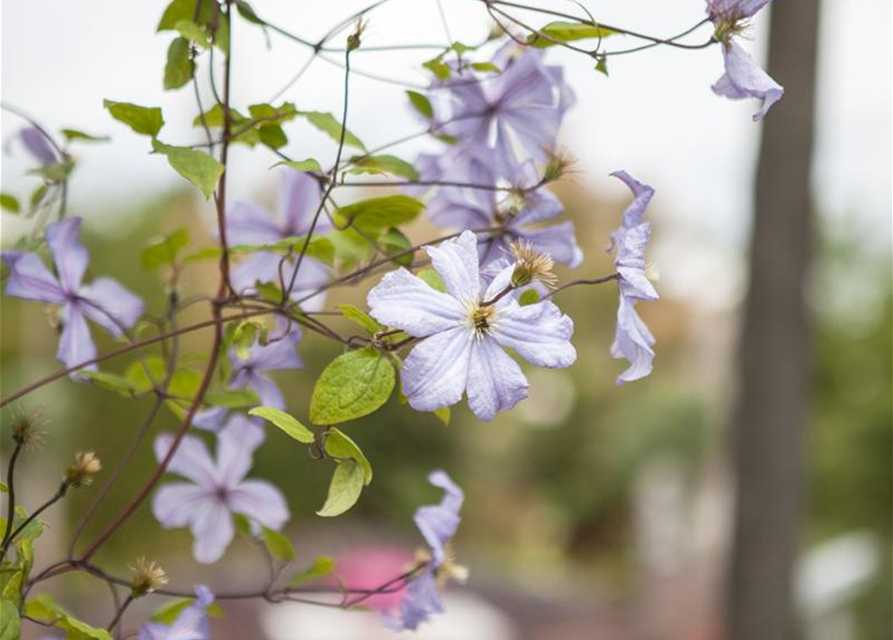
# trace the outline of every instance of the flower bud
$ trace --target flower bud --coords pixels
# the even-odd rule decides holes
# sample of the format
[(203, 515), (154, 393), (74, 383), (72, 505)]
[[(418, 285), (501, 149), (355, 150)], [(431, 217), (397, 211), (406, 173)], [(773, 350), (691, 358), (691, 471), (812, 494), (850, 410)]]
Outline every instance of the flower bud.
[(101, 470), (101, 462), (93, 451), (77, 453), (75, 457), (75, 464), (68, 468), (64, 477), (64, 481), (66, 485), (76, 488), (83, 486), (88, 486), (92, 481), (92, 476)]
[(132, 597), (137, 598), (144, 596), (162, 587), (168, 583), (168, 579), (165, 571), (153, 561), (141, 556), (130, 568), (133, 573), (133, 577), (131, 585), (131, 593)]
[(367, 24), (361, 17), (358, 21), (354, 32), (348, 36), (347, 43), (347, 47), (348, 51), (353, 51), (357, 49), (361, 46), (361, 36), (365, 29)]

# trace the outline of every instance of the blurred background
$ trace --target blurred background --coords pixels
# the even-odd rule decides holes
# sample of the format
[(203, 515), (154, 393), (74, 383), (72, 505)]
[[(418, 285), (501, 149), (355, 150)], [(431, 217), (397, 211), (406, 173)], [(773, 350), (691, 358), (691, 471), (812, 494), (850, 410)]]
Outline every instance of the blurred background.
[[(810, 638), (824, 640), (891, 638), (891, 515), (893, 472), (891, 213), (891, 4), (884, 0), (786, 0), (754, 22), (748, 47), (789, 92), (760, 126), (750, 121), (756, 103), (718, 99), (708, 88), (723, 72), (719, 48), (691, 52), (662, 48), (609, 60), (610, 78), (595, 72), (590, 61), (552, 49), (550, 61), (563, 64), (579, 100), (565, 121), (561, 140), (577, 161), (575, 175), (556, 189), (576, 224), (587, 276), (610, 271), (605, 246), (629, 196), (607, 173), (623, 168), (658, 190), (649, 213), (656, 226), (650, 256), (660, 268), (662, 301), (640, 307), (658, 342), (655, 372), (640, 382), (614, 387), (622, 364), (609, 358), (617, 296), (612, 287), (573, 289), (558, 302), (575, 320), (579, 362), (567, 371), (526, 370), (532, 390), (529, 400), (485, 425), (457, 406), (450, 426), (391, 402), (377, 414), (346, 426), (375, 466), (375, 480), (353, 511), (333, 521), (316, 518), (331, 473), (275, 432), (257, 454), (254, 475), (272, 480), (287, 494), (294, 517), (287, 531), (304, 566), (318, 553), (345, 559), (411, 551), (422, 542), (410, 519), (416, 506), (439, 499), (423, 480), (431, 468), (446, 468), (468, 494), (456, 550), (473, 577), (446, 594), (447, 612), (417, 634), (427, 640)], [(157, 276), (140, 270), (138, 257), (148, 238), (185, 225), (197, 246), (211, 245), (212, 209), (149, 149), (147, 141), (112, 121), (102, 107), (103, 98), (164, 107), (166, 143), (198, 142), (191, 91), (162, 92), (162, 71), (170, 36), (153, 34), (164, 2), (5, 0), (2, 7), (2, 100), (28, 112), (47, 129), (77, 128), (112, 140), (74, 149), (79, 163), (70, 183), (69, 212), (83, 216), (92, 274), (110, 274), (160, 309), (165, 295)], [(94, 449), (110, 464), (124, 451), (149, 401), (133, 402), (88, 386), (60, 380), (26, 399), (25, 408), (43, 408), (45, 450), (22, 459), (20, 491), (25, 505), (42, 503), (75, 450)], [(180, 588), (202, 581), (226, 592), (263, 584), (267, 570), (262, 553), (238, 540), (223, 561), (206, 568), (192, 563), (188, 531), (162, 531), (144, 507), (97, 559), (114, 574), (149, 551)], [(294, 605), (239, 603), (212, 624), (216, 639), (371, 640), (390, 637), (373, 615)], [(307, 60), (307, 49), (239, 21), (234, 28), (233, 102), (237, 107), (274, 96)], [(2, 396), (57, 369), (54, 334), (40, 306), (4, 297), (2, 301)], [(371, 148), (417, 130), (401, 87), (355, 75), (349, 125)], [(701, 0), (585, 1), (599, 21), (667, 37), (702, 19)], [(436, 2), (397, 0), (373, 14), (364, 44), (445, 41)], [(253, 1), (263, 18), (312, 39), (365, 4)], [(238, 146), (232, 153), (228, 196), (274, 206), (276, 184), (272, 153)], [(339, 111), (341, 70), (321, 59), (282, 96), (303, 109)], [(40, 182), (25, 173), (34, 163), (14, 137), (25, 121), (2, 112), (2, 190), (24, 199)], [(314, 377), (338, 351), (310, 337), (300, 347), (307, 370), (276, 377), (296, 417), (305, 418)], [(106, 586), (81, 575), (52, 582), (58, 600), (100, 622), (111, 614)], [(44, 562), (63, 555), (72, 527), (91, 497), (85, 489), (56, 506), (37, 552)], [(357, 55), (355, 67), (365, 72), (423, 84), (425, 51)], [(478, 2), (442, 0), (453, 39), (469, 43), (482, 40), (492, 25)], [(124, 504), (155, 466), (147, 445), (93, 523), (98, 526)], [(301, 123), (289, 123), (289, 156), (330, 162), (335, 151), (325, 137)], [(4, 248), (29, 232), (32, 222), (4, 212), (0, 229)], [(186, 280), (186, 295), (209, 290), (215, 269), (197, 268)], [(363, 302), (363, 289), (334, 292), (328, 305)], [(206, 351), (210, 335), (196, 332), (183, 341), (187, 351)], [(430, 145), (414, 141), (394, 151), (407, 160)], [(140, 601), (124, 626), (133, 629), (150, 604)], [(420, 242), (433, 230), (421, 221), (408, 234)], [(156, 431), (172, 430), (176, 421), (170, 413), (156, 423)], [(7, 453), (9, 412), (3, 412), (2, 449)], [(571, 3), (533, 3), (572, 11)], [(692, 41), (709, 38), (706, 26)]]

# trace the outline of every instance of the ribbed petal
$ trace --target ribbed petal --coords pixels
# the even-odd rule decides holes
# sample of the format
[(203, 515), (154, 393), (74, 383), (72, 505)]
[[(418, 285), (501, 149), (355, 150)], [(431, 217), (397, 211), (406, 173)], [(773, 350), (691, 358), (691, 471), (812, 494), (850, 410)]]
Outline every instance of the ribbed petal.
[(774, 103), (781, 99), (784, 93), (784, 89), (762, 70), (748, 53), (734, 41), (723, 47), (723, 52), (726, 72), (713, 87), (714, 92), (729, 98), (738, 99), (749, 97), (758, 99), (762, 101), (761, 107), (753, 116), (754, 122), (762, 119)]
[(201, 504), (197, 510), (191, 528), (194, 537), (193, 550), (193, 555), (196, 561), (202, 563), (212, 563), (220, 559), (234, 536), (234, 529), (231, 514), (221, 500), (209, 500)]
[(490, 421), (501, 411), (510, 409), (527, 396), (528, 383), (518, 364), (506, 354), (496, 341), (488, 336), (474, 341), (472, 345), (468, 370), (467, 391), (469, 406), (474, 414), (483, 421)]
[(217, 500), (213, 490), (205, 488), (189, 483), (172, 483), (161, 486), (154, 494), (152, 504), (152, 511), (154, 516), (164, 528), (175, 528), (189, 525), (204, 502)]
[(144, 311), (144, 304), (141, 299), (113, 279), (106, 277), (99, 277), (80, 289), (79, 295), (84, 301), (82, 308), (84, 313), (92, 320), (104, 328), (115, 337), (121, 337), (123, 328), (132, 328)]
[(491, 327), (491, 334), (502, 345), (513, 349), (524, 358), (533, 364), (551, 368), (562, 368), (570, 366), (576, 359), (576, 352), (570, 341), (573, 333), (573, 321), (565, 315), (550, 301), (546, 301), (522, 307), (512, 298), (503, 298), (505, 304), (499, 304), (495, 320)]
[(223, 429), (217, 433), (217, 462), (214, 473), (216, 486), (231, 489), (236, 487), (248, 473), (251, 469), (253, 453), (265, 439), (264, 427), (251, 419), (241, 414), (233, 414), (229, 419)]
[[(70, 304), (63, 307), (62, 315), (63, 328), (58, 347), (57, 358), (65, 364), (67, 368), (71, 368), (82, 363), (96, 358), (97, 354), (96, 346), (92, 339), (86, 319), (76, 304)], [(93, 371), (97, 369), (96, 363), (82, 368)], [(77, 378), (77, 374), (73, 373), (71, 378)]]
[(281, 492), (270, 483), (258, 480), (248, 480), (241, 483), (227, 495), (227, 502), (231, 511), (243, 514), (251, 520), (270, 529), (279, 530), (290, 519), (290, 513), (286, 502)]
[(367, 299), (371, 315), (380, 322), (403, 330), (416, 337), (425, 337), (460, 325), (464, 320), (466, 312), (463, 306), (453, 297), (433, 289), (426, 283), (402, 268), (383, 276), (381, 280), (369, 293)]
[(420, 411), (431, 411), (457, 403), (461, 398), (466, 386), (471, 345), (475, 335), (469, 327), (461, 326), (432, 335), (413, 348), (403, 364), (401, 374), (403, 390), (413, 408)]
[(238, 201), (226, 214), (227, 242), (231, 245), (260, 245), (274, 243), (284, 236), (281, 227), (276, 222), (268, 211), (263, 208), (248, 202)]
[(531, 243), (535, 249), (551, 256), (553, 260), (573, 268), (577, 267), (582, 262), (583, 254), (576, 241), (574, 223), (568, 220), (550, 226), (531, 229), (516, 230), (518, 237)]
[(617, 359), (627, 359), (631, 366), (617, 377), (616, 384), (633, 381), (644, 377), (650, 374), (653, 368), (652, 363), (654, 356), (653, 346), (655, 341), (653, 336), (639, 316), (635, 309), (635, 301), (621, 294), (617, 320), (617, 325), (614, 342), (611, 348), (611, 355)]
[[(167, 472), (177, 474), (192, 481), (197, 485), (207, 488), (216, 488), (215, 477), (216, 467), (203, 441), (196, 436), (186, 435), (181, 442), (173, 458), (167, 468)], [(170, 434), (159, 434), (155, 440), (154, 451), (157, 461), (161, 462), (167, 454), (174, 440), (174, 436)]]
[(477, 238), (475, 234), (466, 230), (457, 238), (442, 242), (439, 246), (426, 248), (433, 266), (442, 278), (449, 294), (461, 301), (469, 301), (476, 300), (480, 292), (480, 287), (477, 245)]

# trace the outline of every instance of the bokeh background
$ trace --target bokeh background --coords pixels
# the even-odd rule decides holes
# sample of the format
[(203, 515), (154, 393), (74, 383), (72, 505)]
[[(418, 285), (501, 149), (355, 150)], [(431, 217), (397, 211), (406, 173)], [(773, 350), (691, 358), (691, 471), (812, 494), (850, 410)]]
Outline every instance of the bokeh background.
[[(619, 388), (612, 383), (623, 365), (608, 357), (617, 303), (611, 286), (563, 293), (560, 304), (575, 320), (579, 362), (567, 371), (529, 370), (531, 398), (489, 424), (479, 424), (465, 408), (455, 408), (450, 426), (392, 403), (347, 427), (375, 465), (375, 480), (349, 515), (330, 521), (317, 518), (330, 471), (274, 432), (256, 456), (255, 475), (273, 480), (287, 494), (294, 517), (288, 529), (302, 565), (319, 553), (342, 557), (358, 548), (411, 550), (421, 542), (410, 520), (415, 507), (437, 497), (423, 480), (431, 468), (447, 468), (469, 495), (456, 548), (473, 579), (447, 593), (448, 612), (418, 634), (419, 638), (472, 640), (721, 638), (728, 629), (729, 554), (734, 542), (736, 437), (732, 437), (742, 390), (742, 330), (750, 265), (760, 127), (749, 120), (755, 105), (717, 99), (708, 87), (723, 72), (718, 48), (692, 52), (661, 48), (610, 60), (610, 78), (594, 72), (590, 61), (552, 50), (552, 61), (563, 63), (579, 99), (563, 127), (562, 143), (577, 160), (575, 175), (556, 189), (577, 226), (587, 274), (602, 275), (611, 267), (604, 246), (627, 201), (627, 192), (606, 174), (621, 167), (658, 189), (649, 214), (656, 226), (651, 257), (659, 267), (662, 301), (641, 308), (659, 343), (653, 376)], [(811, 176), (813, 227), (800, 238), (812, 245), (812, 262), (803, 289), (810, 343), (803, 448), (804, 495), (794, 521), (799, 541), (791, 591), (804, 638), (844, 640), (891, 638), (891, 616), (891, 346), (891, 4), (885, 0), (821, 1), (815, 104), (778, 103), (767, 118), (784, 117), (784, 109), (816, 110)], [(164, 107), (166, 142), (196, 141), (192, 92), (163, 93), (160, 81), (169, 37), (153, 34), (164, 2), (5, 0), (2, 7), (2, 99), (56, 131), (65, 126), (111, 136), (111, 142), (76, 148), (79, 165), (71, 182), (69, 211), (84, 218), (92, 273), (113, 275), (159, 309), (165, 293), (157, 275), (140, 271), (138, 257), (148, 238), (184, 225), (197, 245), (211, 244), (212, 210), (138, 137), (111, 120), (101, 106), (104, 98)], [(53, 492), (60, 471), (75, 450), (96, 449), (109, 464), (123, 452), (149, 401), (133, 402), (87, 386), (60, 380), (30, 397), (24, 405), (44, 411), (46, 445), (22, 461), (21, 498), (32, 506)], [(178, 587), (201, 581), (225, 591), (264, 583), (265, 558), (246, 541), (236, 541), (225, 560), (207, 568), (192, 563), (187, 531), (161, 531), (144, 507), (98, 558), (114, 574), (145, 552), (157, 557)], [(305, 606), (244, 603), (214, 623), (215, 637), (281, 640), (372, 640), (389, 637), (372, 614), (335, 612)], [(263, 101), (277, 93), (308, 57), (304, 48), (240, 22), (234, 29), (233, 104)], [(2, 396), (56, 369), (55, 337), (40, 306), (2, 298)], [(416, 130), (402, 88), (356, 76), (349, 125), (371, 147)], [(586, 1), (599, 20), (650, 33), (672, 35), (702, 19), (701, 0)], [(396, 0), (372, 15), (365, 43), (444, 42), (436, 2)], [(363, 4), (352, 0), (335, 3), (253, 1), (264, 18), (313, 39)], [(229, 196), (273, 205), (276, 184), (272, 153), (234, 147)], [(283, 96), (304, 109), (339, 111), (341, 70), (321, 59)], [(300, 346), (307, 370), (277, 377), (295, 415), (305, 418), (314, 377), (337, 352), (311, 337)], [(24, 121), (3, 111), (2, 189), (24, 198), (39, 182), (25, 173), (33, 162), (13, 139)], [(71, 576), (52, 586), (59, 600), (99, 622), (111, 615), (105, 586), (88, 578)], [(357, 55), (358, 70), (423, 83), (424, 51)], [(90, 492), (79, 491), (56, 508), (38, 550), (44, 559), (60, 556)], [(476, 43), (492, 26), (478, 2), (442, 0), (453, 39)], [(151, 472), (154, 463), (147, 445), (96, 520), (110, 518)], [(288, 155), (332, 160), (333, 146), (316, 131), (292, 122)], [(748, 48), (765, 61), (771, 23), (768, 15), (755, 19)], [(2, 242), (6, 247), (30, 231), (31, 221), (3, 213)], [(198, 268), (188, 277), (186, 295), (209, 290), (216, 274)], [(197, 333), (183, 340), (188, 352), (207, 350), (210, 335)], [(337, 291), (329, 303), (363, 303), (363, 290)], [(427, 145), (417, 141), (397, 148), (408, 159)], [(420, 221), (409, 234), (420, 241), (432, 230)], [(3, 413), (2, 449), (7, 453), (9, 413)], [(155, 431), (172, 430), (175, 417), (164, 415)], [(133, 629), (145, 607), (134, 607), (126, 626)], [(110, 371), (124, 370), (124, 359), (110, 362)], [(797, 356), (779, 350), (778, 361)]]

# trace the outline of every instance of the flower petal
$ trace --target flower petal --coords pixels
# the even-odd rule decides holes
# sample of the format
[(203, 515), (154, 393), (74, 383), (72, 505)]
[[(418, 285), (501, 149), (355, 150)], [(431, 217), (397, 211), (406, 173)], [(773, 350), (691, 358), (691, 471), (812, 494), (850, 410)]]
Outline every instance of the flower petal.
[(196, 561), (202, 563), (212, 563), (220, 559), (234, 536), (234, 527), (230, 513), (222, 501), (216, 499), (203, 502), (197, 510), (191, 526), (191, 530), (194, 536), (193, 555)]
[(653, 188), (638, 181), (625, 171), (622, 170), (611, 173), (610, 175), (619, 179), (631, 190), (634, 196), (634, 200), (626, 209), (622, 217), (621, 228), (630, 228), (636, 226), (642, 222), (647, 207), (654, 194)]
[(370, 308), (370, 315), (386, 325), (401, 329), (416, 337), (425, 337), (460, 325), (464, 320), (466, 312), (462, 305), (453, 297), (435, 290), (422, 280), (403, 268), (385, 274), (380, 281), (368, 294), (367, 303)]
[(654, 357), (653, 347), (655, 339), (642, 320), (635, 309), (636, 300), (628, 298), (621, 292), (617, 318), (617, 325), (614, 342), (611, 348), (611, 355), (616, 359), (627, 359), (631, 366), (617, 377), (616, 384), (633, 381), (644, 377), (650, 374), (653, 368), (652, 362)]
[[(215, 465), (204, 443), (200, 438), (190, 435), (185, 435), (166, 470), (170, 473), (174, 473), (186, 478), (198, 485), (207, 488), (215, 488)], [(157, 436), (154, 445), (154, 453), (158, 462), (164, 460), (174, 440), (174, 435), (165, 433)]]
[(79, 295), (85, 304), (81, 307), (86, 316), (104, 328), (115, 337), (120, 337), (123, 333), (122, 328), (132, 328), (144, 311), (144, 304), (142, 300), (115, 280), (107, 277), (101, 277), (94, 280), (80, 290)]
[(583, 259), (583, 252), (577, 244), (573, 222), (568, 220), (548, 226), (531, 229), (516, 230), (518, 237), (530, 242), (536, 250), (550, 255), (552, 259), (573, 268), (579, 266)]
[(7, 279), (6, 290), (7, 295), (25, 299), (56, 304), (63, 304), (68, 301), (68, 296), (57, 279), (49, 270), (36, 254), (13, 251), (4, 251), (0, 256), (9, 269), (9, 275)]
[(774, 103), (781, 99), (784, 93), (784, 89), (762, 70), (748, 53), (734, 41), (723, 47), (723, 52), (726, 72), (712, 88), (715, 93), (733, 99), (738, 99), (750, 97), (762, 100), (761, 108), (753, 115), (753, 120), (758, 121), (762, 119)]
[(212, 490), (189, 483), (172, 483), (161, 486), (154, 494), (152, 504), (152, 511), (154, 516), (164, 528), (175, 528), (187, 526), (191, 523), (201, 504), (208, 500), (217, 500)]
[(243, 201), (237, 201), (226, 215), (227, 242), (231, 245), (260, 245), (274, 243), (283, 237), (283, 232), (270, 213), (262, 207)]
[[(97, 350), (90, 334), (86, 319), (77, 304), (70, 304), (63, 307), (62, 315), (63, 328), (58, 347), (57, 358), (65, 364), (66, 368), (70, 368), (97, 357)], [(82, 368), (92, 371), (98, 369), (95, 363)], [(71, 378), (78, 378), (76, 373), (71, 374)]]
[(58, 162), (58, 158), (57, 153), (46, 135), (38, 127), (30, 126), (20, 130), (19, 135), (26, 149), (43, 165), (52, 164)]
[(469, 327), (461, 326), (432, 335), (413, 348), (403, 364), (401, 374), (403, 390), (413, 408), (420, 411), (431, 411), (454, 404), (460, 401), (466, 385), (471, 344), (474, 338), (474, 333)]
[(428, 479), (431, 484), (444, 490), (444, 495), (439, 505), (429, 505), (418, 508), (414, 515), (414, 521), (431, 549), (435, 564), (440, 565), (446, 558), (446, 545), (455, 534), (461, 520), (459, 513), (464, 500), (464, 493), (443, 470), (438, 470), (431, 473)]
[(533, 364), (552, 368), (562, 368), (570, 366), (576, 359), (576, 352), (570, 340), (573, 334), (573, 320), (565, 315), (550, 301), (546, 301), (522, 307), (512, 298), (506, 297), (499, 304), (495, 320), (491, 326), (491, 334), (501, 345), (514, 349), (517, 353)]
[(45, 233), (54, 261), (60, 282), (64, 290), (70, 294), (75, 294), (78, 290), (89, 260), (88, 253), (85, 247), (79, 242), (79, 236), (82, 219), (77, 217), (66, 218), (46, 226)]
[(474, 414), (483, 421), (491, 421), (499, 411), (510, 409), (527, 396), (528, 383), (518, 364), (506, 354), (496, 341), (488, 336), (476, 341), (472, 345), (468, 371), (467, 390), (469, 406)]
[[(279, 212), (283, 219), (283, 235), (288, 236), (294, 236), (305, 235), (309, 231), (313, 218), (319, 209), (321, 201), (320, 182), (311, 175), (288, 168), (284, 168), (281, 174), (279, 197)], [(321, 212), (313, 233), (328, 231), (332, 227), (326, 214)]]
[(479, 266), (479, 260), (477, 248), (477, 237), (473, 232), (466, 230), (457, 238), (442, 242), (439, 246), (426, 248), (435, 270), (440, 274), (448, 291), (452, 296), (460, 301), (467, 301), (476, 300), (480, 293)]
[(241, 414), (233, 414), (229, 419), (223, 429), (217, 433), (217, 462), (215, 472), (216, 486), (231, 489), (236, 487), (248, 473), (252, 465), (254, 451), (261, 445), (265, 438), (264, 428), (255, 421)]
[(243, 514), (251, 520), (270, 529), (279, 530), (290, 519), (290, 513), (285, 499), (280, 491), (270, 483), (258, 480), (248, 480), (241, 483), (234, 489), (227, 494), (227, 503), (231, 511)]

